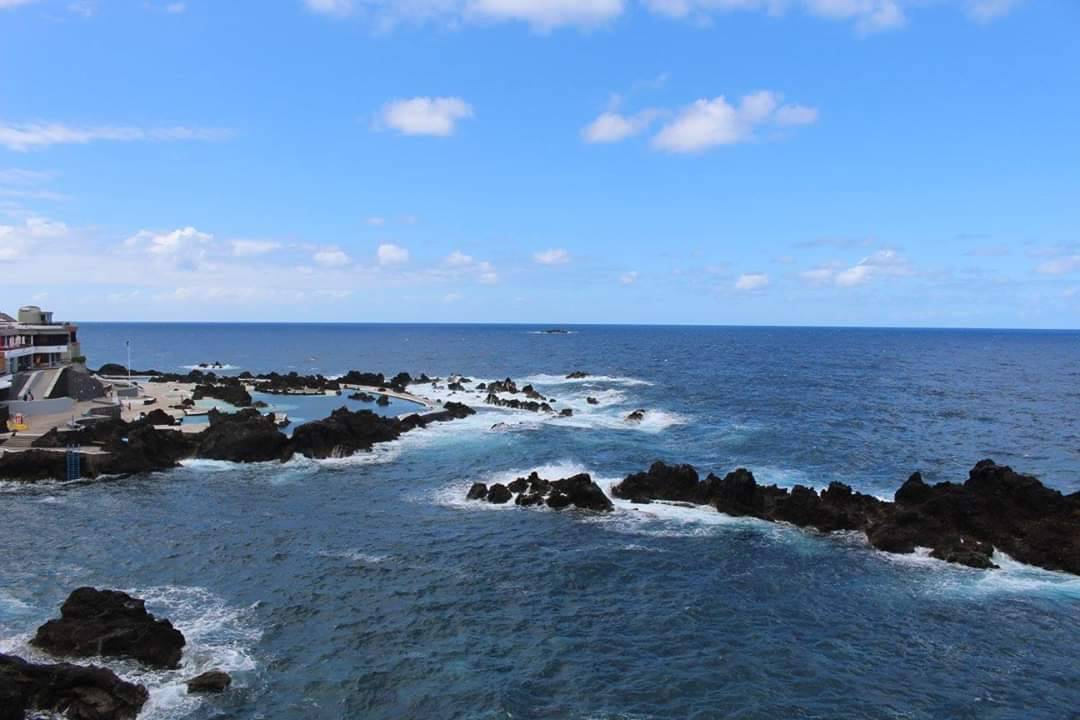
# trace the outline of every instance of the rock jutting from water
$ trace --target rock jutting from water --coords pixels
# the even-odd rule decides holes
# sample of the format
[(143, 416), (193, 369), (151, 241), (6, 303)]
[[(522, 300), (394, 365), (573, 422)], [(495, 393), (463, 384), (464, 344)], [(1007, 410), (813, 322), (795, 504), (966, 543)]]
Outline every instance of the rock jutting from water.
[[(929, 485), (915, 472), (896, 493), (893, 503), (857, 492), (845, 484), (834, 482), (821, 492), (797, 484), (793, 489), (759, 485), (750, 471), (740, 467), (722, 478), (711, 474), (702, 481), (694, 467), (656, 462), (645, 472), (633, 474), (611, 488), (613, 496), (636, 503), (663, 501), (709, 506), (730, 516), (747, 516), (825, 532), (862, 531), (873, 547), (889, 553), (909, 554), (926, 547), (935, 559), (982, 569), (997, 568), (992, 558), (996, 549), (1025, 564), (1080, 575), (1080, 493), (1066, 495), (1042, 485), (1041, 481), (985, 459), (973, 467), (966, 482)], [(546, 481), (534, 473), (507, 484), (472, 484), (466, 499), (501, 504), (513, 501), (522, 507), (544, 504), (557, 509), (572, 505), (593, 510), (612, 510), (610, 501), (586, 473), (559, 481)]]
[(711, 474), (703, 481), (690, 465), (670, 466), (658, 461), (647, 472), (631, 475), (612, 489), (614, 496), (636, 502), (663, 500), (709, 505), (726, 514), (784, 522), (825, 532), (862, 530), (875, 548), (891, 553), (910, 554), (920, 547), (930, 548), (932, 557), (977, 568), (995, 568), (992, 558), (995, 548), (1022, 562), (1047, 569), (1080, 574), (1080, 492), (1067, 496), (1042, 484), (1038, 480), (986, 459), (975, 465), (965, 483), (926, 484), (919, 473), (913, 474), (896, 493), (893, 503), (854, 491), (848, 486), (834, 481), (822, 492), (798, 485), (791, 489), (758, 485), (750, 471), (740, 468), (722, 478)]
[(63, 657), (105, 657), (132, 658), (150, 667), (170, 669), (178, 667), (186, 639), (168, 620), (156, 618), (146, 611), (144, 601), (120, 591), (84, 587), (73, 591), (60, 608), (61, 617), (48, 621), (39, 628), (31, 641), (32, 645), (51, 654)]
[(100, 667), (84, 667), (66, 663), (54, 664), (36, 664), (11, 655), (0, 654), (0, 720), (23, 720), (31, 713), (57, 713), (70, 720), (133, 720), (150, 697), (145, 687), (124, 681), (111, 671)]
[(549, 481), (542, 478), (534, 471), (528, 477), (518, 478), (507, 485), (497, 483), (488, 488), (484, 483), (474, 483), (467, 494), (467, 499), (472, 500), (484, 501), (494, 504), (505, 504), (513, 500), (516, 505), (527, 507), (544, 504), (553, 509), (560, 510), (572, 505), (581, 509), (605, 512), (613, 510), (613, 506), (610, 500), (588, 474), (582, 473), (561, 480)]

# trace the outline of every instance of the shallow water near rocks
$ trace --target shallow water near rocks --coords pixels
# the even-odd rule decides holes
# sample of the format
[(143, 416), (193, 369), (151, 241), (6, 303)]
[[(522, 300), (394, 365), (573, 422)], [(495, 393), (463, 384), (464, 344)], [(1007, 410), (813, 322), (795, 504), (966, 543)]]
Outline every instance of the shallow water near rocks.
[[(339, 373), (355, 369), (526, 381), (576, 414), (563, 420), (481, 407), (477, 416), (420, 430), (354, 459), (246, 466), (196, 461), (169, 473), (97, 483), (0, 484), (5, 550), (0, 556), (0, 649), (39, 658), (25, 643), (74, 587), (87, 584), (128, 590), (180, 627), (189, 640), (182, 670), (162, 673), (110, 662), (119, 672), (152, 688), (146, 718), (770, 718), (1069, 718), (1080, 708), (1080, 578), (1038, 570), (998, 556), (1002, 571), (985, 572), (950, 566), (925, 557), (879, 554), (858, 535), (828, 536), (678, 505), (622, 503), (607, 516), (469, 503), (463, 497), (472, 481), (506, 481), (535, 469), (551, 479), (586, 470), (604, 487), (658, 459), (693, 463), (703, 472), (748, 466), (760, 481), (821, 487), (834, 479), (886, 498), (917, 468), (931, 481), (963, 480), (974, 461), (989, 456), (1069, 493), (1080, 487), (1080, 334), (1039, 332), (579, 327), (562, 336), (514, 326), (85, 325), (82, 342), (93, 364), (124, 359), (124, 339), (132, 339), (136, 366), (172, 370), (217, 359), (239, 370)], [(181, 681), (214, 666), (234, 673), (233, 689), (213, 699), (187, 696)], [(646, 409), (646, 422), (628, 425), (622, 418), (636, 408)], [(580, 369), (595, 376), (566, 382), (565, 373)], [(475, 404), (470, 393), (435, 395)]]

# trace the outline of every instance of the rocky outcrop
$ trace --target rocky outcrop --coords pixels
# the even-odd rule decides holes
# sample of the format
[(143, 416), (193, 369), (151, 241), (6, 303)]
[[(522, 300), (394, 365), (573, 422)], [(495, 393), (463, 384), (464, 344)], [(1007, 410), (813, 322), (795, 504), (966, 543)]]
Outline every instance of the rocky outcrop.
[(118, 591), (86, 587), (75, 590), (61, 606), (61, 617), (47, 622), (39, 628), (30, 644), (57, 656), (82, 657), (100, 656), (132, 658), (148, 666), (160, 668), (174, 668), (178, 666), (185, 643), (183, 635), (167, 620), (155, 618), (145, 610), (144, 601)]
[(647, 472), (634, 474), (612, 489), (615, 496), (637, 502), (661, 500), (709, 505), (729, 515), (754, 517), (828, 532), (857, 530), (865, 532), (873, 547), (891, 553), (913, 553), (917, 547), (930, 548), (932, 557), (977, 568), (993, 568), (992, 554), (996, 548), (1023, 562), (1044, 568), (1080, 574), (1080, 495), (1066, 496), (1041, 484), (1037, 479), (984, 459), (973, 468), (964, 484), (942, 483), (930, 486), (916, 473), (898, 490), (892, 503), (853, 491), (849, 486), (835, 482), (819, 493), (803, 485), (788, 489), (758, 485), (750, 471), (740, 468), (722, 478), (712, 475), (701, 481), (692, 466), (655, 463)]
[(281, 460), (289, 441), (280, 431), (272, 416), (262, 414), (256, 409), (248, 409), (234, 414), (227, 414), (211, 411), (209, 415), (210, 427), (198, 435), (197, 458), (247, 463)]
[(488, 384), (486, 388), (490, 394), (502, 393), (513, 394), (520, 393), (514, 381), (510, 378), (506, 378), (505, 380), (492, 382)]
[[(126, 366), (114, 363), (106, 363), (99, 368), (96, 372), (97, 375), (113, 377), (128, 377), (128, 369)], [(163, 375), (160, 371), (154, 370), (138, 370), (132, 369), (130, 374), (133, 376), (143, 377)]]
[(560, 480), (547, 481), (534, 472), (527, 477), (518, 478), (507, 485), (496, 483), (489, 488), (482, 483), (474, 483), (468, 492), (467, 499), (499, 504), (504, 504), (513, 499), (517, 505), (526, 507), (546, 504), (553, 509), (559, 510), (572, 506), (582, 509), (603, 512), (611, 511), (613, 506), (610, 500), (588, 474), (584, 473)]
[(549, 413), (553, 411), (552, 407), (546, 402), (540, 402), (533, 400), (527, 400), (523, 401), (516, 398), (506, 399), (499, 398), (494, 392), (489, 392), (485, 400), (486, 404), (499, 407), (536, 412), (542, 412)]
[(376, 398), (374, 395), (364, 392), (356, 392), (349, 396), (349, 399), (356, 401), (370, 403), (375, 402)]
[(589, 373), (584, 372), (579, 370), (580, 371), (574, 371), (566, 375), (566, 379), (584, 379), (590, 377)]
[(290, 446), (290, 453), (299, 453), (310, 458), (320, 459), (336, 457), (346, 457), (362, 450), (369, 450), (374, 444), (397, 439), (402, 432), (400, 420), (392, 418), (386, 418), (367, 410), (353, 412), (345, 408), (336, 409), (327, 419), (307, 423), (296, 428)]
[(155, 409), (141, 418), (148, 424), (154, 426), (175, 426), (177, 422), (176, 418), (168, 413), (160, 409)]
[(201, 384), (195, 387), (192, 397), (196, 401), (206, 398), (218, 399), (239, 408), (250, 407), (252, 403), (252, 397), (242, 382), (234, 378), (228, 378), (216, 384)]
[(626, 416), (625, 421), (629, 423), (639, 423), (644, 420), (645, 416), (645, 410), (641, 409), (638, 409), (633, 411)]
[(193, 694), (200, 693), (204, 694), (217, 693), (221, 693), (228, 689), (231, 684), (232, 680), (230, 675), (223, 671), (215, 669), (203, 673), (185, 682), (189, 693)]
[(108, 669), (97, 667), (83, 667), (65, 663), (57, 664), (35, 664), (10, 655), (0, 654), (0, 720), (23, 720), (31, 712), (58, 713), (71, 720), (133, 720), (148, 700), (148, 692), (143, 686), (125, 682)]

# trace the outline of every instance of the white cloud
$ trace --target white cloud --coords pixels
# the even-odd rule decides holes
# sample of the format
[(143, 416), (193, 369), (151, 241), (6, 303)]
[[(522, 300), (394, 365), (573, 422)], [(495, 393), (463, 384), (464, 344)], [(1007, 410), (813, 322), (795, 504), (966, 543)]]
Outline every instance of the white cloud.
[(52, 172), (22, 169), (18, 168), (4, 168), (0, 170), (0, 184), (25, 185), (36, 185), (47, 181), (54, 178), (56, 174)]
[(0, 262), (9, 262), (22, 259), (29, 253), (31, 245), (30, 239), (19, 231), (18, 227), (7, 225), (0, 225)]
[(737, 105), (730, 104), (722, 95), (712, 99), (700, 99), (684, 109), (653, 138), (653, 146), (662, 150), (679, 153), (692, 153), (719, 146), (736, 144), (753, 140), (756, 128), (769, 124), (779, 125), (808, 124), (816, 119), (816, 110), (802, 105), (781, 105), (782, 95), (769, 91), (759, 91), (742, 97)]
[(1044, 262), (1036, 268), (1039, 273), (1051, 275), (1061, 275), (1076, 272), (1080, 272), (1080, 254), (1076, 254), (1055, 258)]
[(812, 285), (822, 285), (831, 284), (834, 280), (836, 273), (836, 268), (824, 266), (801, 272), (799, 276)]
[(534, 253), (533, 258), (536, 263), (544, 265), (556, 265), (569, 263), (570, 258), (569, 253), (563, 249), (554, 248)]
[(225, 139), (231, 135), (230, 130), (190, 127), (146, 128), (123, 126), (76, 127), (58, 123), (25, 123), (21, 124), (0, 124), (0, 145), (14, 151), (24, 151), (62, 144), (85, 144), (98, 141), (130, 142), (137, 141), (213, 141)]
[(736, 290), (749, 291), (765, 288), (769, 283), (768, 275), (763, 273), (748, 273), (740, 276), (735, 283)]
[(459, 97), (416, 97), (409, 99), (401, 99), (393, 101), (384, 106), (380, 114), (381, 123), (406, 135), (449, 136), (455, 132), (457, 121), (473, 117), (473, 107)]
[(306, 7), (313, 12), (329, 16), (346, 17), (355, 13), (359, 6), (364, 13), (373, 17), (379, 27), (387, 29), (403, 21), (420, 22), (430, 20), (441, 20), (453, 26), (465, 22), (524, 22), (542, 32), (565, 26), (592, 27), (606, 23), (620, 16), (625, 8), (626, 0), (411, 0), (404, 2), (396, 0), (303, 0)]
[(1002, 17), (1021, 4), (1025, 0), (968, 0), (968, 13), (975, 19), (981, 22), (987, 22)]
[(338, 16), (345, 16), (351, 14), (353, 10), (353, 5), (352, 0), (304, 0), (304, 4), (313, 12), (322, 14)]
[(328, 247), (315, 252), (312, 259), (319, 265), (327, 268), (340, 267), (350, 264), (351, 260), (347, 254), (339, 248), (335, 247)]
[(809, 125), (815, 123), (818, 118), (818, 109), (801, 105), (788, 105), (779, 108), (776, 112), (775, 121), (777, 125), (784, 126), (796, 126)]
[(212, 248), (214, 239), (212, 235), (190, 226), (165, 232), (154, 231), (144, 229), (124, 240), (124, 247), (130, 250), (146, 254), (162, 267), (183, 270), (197, 270), (207, 267), (209, 253)]
[(378, 216), (371, 216), (366, 219), (366, 222), (369, 226), (376, 227), (384, 226), (386, 221), (384, 217)]
[(472, 257), (459, 251), (455, 250), (444, 260), (445, 264), (451, 267), (466, 267), (471, 265), (474, 261)]
[(882, 249), (859, 261), (856, 265), (836, 273), (834, 277), (835, 284), (841, 287), (851, 287), (864, 284), (879, 276), (897, 276), (910, 275), (912, 271), (908, 262), (893, 249)]
[(613, 111), (604, 112), (582, 130), (582, 135), (585, 141), (591, 143), (614, 143), (645, 132), (658, 115), (656, 110), (645, 110), (633, 115), (626, 115)]
[(408, 262), (409, 258), (409, 251), (405, 248), (394, 244), (386, 243), (378, 246), (377, 253), (378, 261), (380, 265), (387, 266), (401, 264)]
[(625, 273), (620, 276), (620, 283), (624, 285), (630, 285), (634, 284), (637, 280), (639, 276), (638, 271), (630, 271)]
[(459, 301), (462, 297), (461, 293), (454, 292), (446, 294), (442, 299), (443, 304), (451, 304)]
[(164, 7), (165, 11), (170, 14), (181, 14), (185, 12), (187, 8), (185, 2), (173, 2), (168, 4)]
[(252, 257), (266, 254), (275, 250), (281, 247), (280, 243), (272, 241), (258, 240), (235, 240), (231, 242), (233, 255), (239, 257)]
[(36, 2), (38, 0), (0, 0), (0, 10), (10, 9)]
[(799, 8), (808, 14), (825, 19), (840, 21), (853, 21), (860, 32), (871, 32), (894, 28), (903, 25), (906, 19), (902, 8), (909, 0), (644, 0), (646, 6), (655, 13), (675, 18), (708, 18), (710, 13), (719, 13), (737, 11), (759, 11), (774, 16), (784, 15), (791, 7)]
[(624, 0), (468, 0), (465, 5), (465, 14), (474, 18), (493, 20), (516, 20), (526, 22), (538, 29), (547, 30), (566, 25), (593, 26), (605, 23), (621, 15), (624, 9)]

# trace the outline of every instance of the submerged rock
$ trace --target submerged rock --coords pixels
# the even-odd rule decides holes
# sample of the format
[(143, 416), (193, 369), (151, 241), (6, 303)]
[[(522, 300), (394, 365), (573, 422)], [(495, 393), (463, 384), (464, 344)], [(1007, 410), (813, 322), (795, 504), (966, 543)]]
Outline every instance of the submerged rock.
[(589, 373), (578, 370), (579, 371), (574, 371), (566, 375), (566, 379), (584, 379), (590, 377)]
[(486, 484), (477, 482), (470, 487), (470, 489), (467, 494), (467, 500), (482, 500), (486, 498), (488, 491)]
[(23, 720), (29, 712), (59, 713), (70, 720), (133, 720), (148, 700), (148, 692), (143, 686), (125, 682), (108, 669), (97, 667), (86, 667), (69, 664), (35, 664), (10, 655), (0, 654), (0, 720)]
[(144, 601), (119, 591), (83, 587), (75, 590), (61, 606), (61, 617), (47, 622), (39, 628), (30, 644), (54, 655), (78, 657), (104, 656), (132, 658), (149, 666), (161, 668), (174, 668), (178, 666), (185, 643), (183, 635), (166, 620), (156, 618), (145, 610)]
[(223, 671), (215, 669), (203, 673), (185, 682), (189, 693), (221, 693), (228, 689), (231, 684), (232, 680), (230, 675)]
[(645, 410), (641, 409), (637, 409), (630, 413), (625, 418), (626, 422), (634, 423), (638, 423), (644, 420), (645, 414)]

